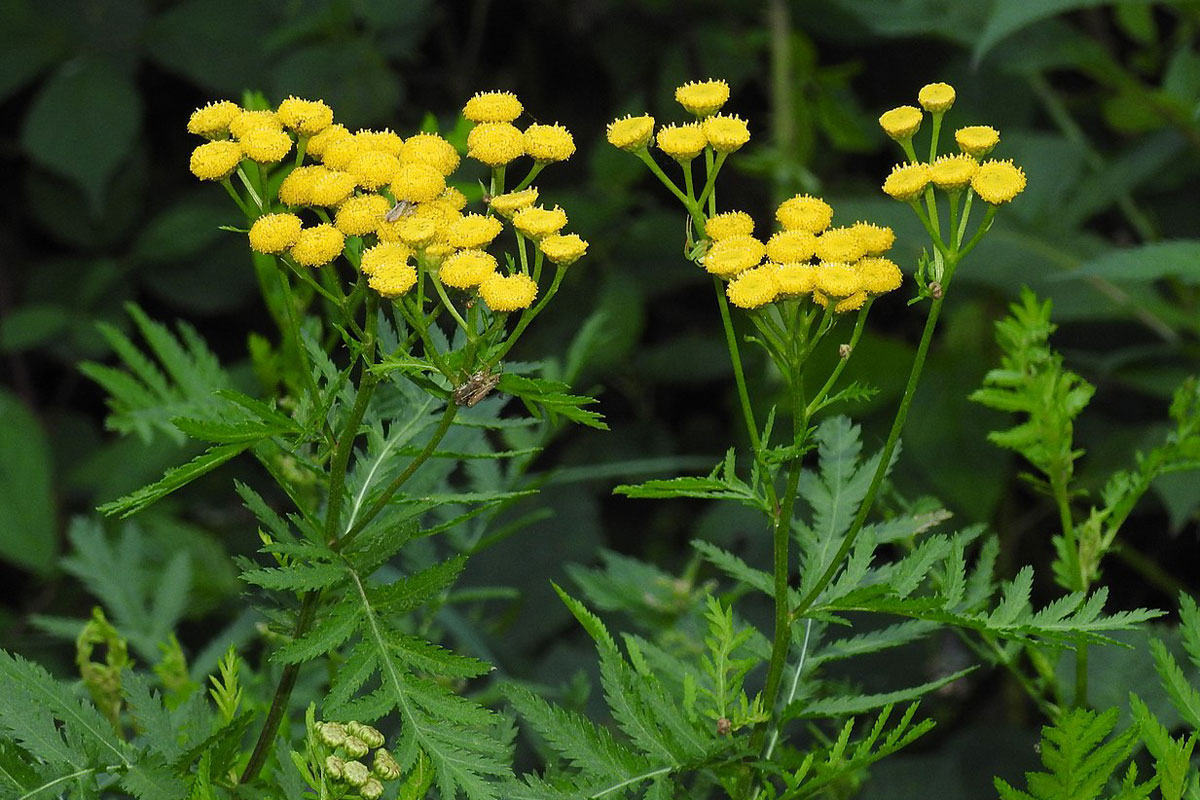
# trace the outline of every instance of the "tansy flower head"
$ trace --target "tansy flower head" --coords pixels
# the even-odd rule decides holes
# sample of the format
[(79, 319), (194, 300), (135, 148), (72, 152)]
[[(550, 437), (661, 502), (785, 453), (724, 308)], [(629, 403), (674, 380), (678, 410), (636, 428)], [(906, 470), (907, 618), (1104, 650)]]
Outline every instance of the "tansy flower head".
[(298, 216), (288, 213), (278, 213), (261, 216), (251, 226), (248, 236), (251, 249), (256, 252), (269, 254), (282, 253), (296, 243), (303, 224)]
[(777, 265), (775, 278), (781, 296), (794, 297), (800, 297), (812, 291), (815, 281), (816, 266), (806, 262), (791, 262)]
[(291, 257), (300, 265), (313, 267), (321, 266), (331, 262), (341, 253), (344, 246), (344, 235), (330, 224), (323, 223), (312, 227), (301, 230), (295, 243), (290, 250)]
[(434, 167), (420, 163), (410, 163), (399, 168), (391, 184), (391, 191), (396, 200), (405, 200), (415, 203), (423, 203), (435, 199), (446, 189), (443, 175)]
[(490, 275), (496, 272), (497, 261), (491, 254), (479, 249), (466, 249), (449, 256), (443, 261), (438, 270), (439, 278), (445, 285), (460, 289), (469, 289), (478, 286)]
[(699, 123), (691, 123), (683, 125), (668, 125), (659, 129), (656, 139), (657, 145), (665, 154), (682, 163), (690, 160), (704, 150), (708, 143), (702, 127)]
[(827, 230), (817, 237), (815, 243), (815, 255), (821, 260), (827, 262), (841, 262), (848, 263), (856, 261), (865, 254), (865, 246), (857, 230), (847, 227), (841, 227)]
[(675, 99), (688, 111), (698, 116), (707, 116), (719, 110), (729, 98), (730, 92), (728, 84), (722, 80), (709, 80), (700, 82), (689, 82), (677, 88), (675, 92)]
[(914, 106), (901, 106), (883, 113), (879, 119), (879, 124), (890, 138), (897, 141), (904, 141), (910, 139), (919, 130), (922, 119), (922, 111)]
[(896, 200), (905, 201), (913, 201), (923, 193), (931, 178), (929, 165), (924, 163), (916, 162), (905, 164), (897, 164), (885, 180), (882, 188), (884, 192)]
[(359, 139), (353, 135), (331, 141), (324, 149), (321, 158), (322, 163), (331, 169), (343, 170), (358, 156), (367, 150)]
[(964, 153), (953, 155), (942, 155), (930, 165), (930, 177), (935, 186), (944, 190), (951, 191), (960, 190), (969, 184), (978, 167), (978, 162), (970, 155)]
[(990, 204), (996, 205), (1009, 202), (1026, 187), (1026, 178), (1022, 169), (1014, 165), (1011, 160), (1000, 161), (990, 159), (980, 164), (979, 168), (971, 179), (971, 187), (982, 199)]
[(851, 265), (844, 263), (837, 263), (823, 262), (816, 269), (814, 275), (814, 289), (834, 298), (841, 298), (848, 297), (859, 291), (863, 290), (862, 280), (858, 272)]
[(530, 207), (536, 202), (538, 195), (537, 187), (530, 187), (523, 190), (495, 196), (490, 201), (490, 207), (499, 214), (506, 217), (510, 217), (519, 210)]
[(834, 313), (839, 314), (860, 309), (868, 298), (868, 294), (864, 291), (860, 290), (845, 298), (837, 301), (834, 307)]
[(316, 158), (322, 158), (326, 148), (334, 142), (352, 138), (352, 134), (342, 124), (332, 124), (310, 138), (306, 147), (306, 153)]
[(241, 108), (232, 102), (225, 100), (210, 103), (192, 113), (187, 124), (188, 132), (212, 139), (227, 134), (229, 129), (229, 124), (234, 117), (241, 113)]
[(407, 265), (414, 252), (409, 247), (398, 242), (382, 242), (364, 251), (361, 258), (360, 267), (362, 273), (369, 276), (385, 270)]
[(808, 195), (798, 195), (782, 202), (776, 211), (776, 218), (785, 230), (803, 230), (818, 234), (830, 226), (834, 212), (831, 206), (819, 198)]
[(239, 139), (243, 151), (247, 157), (259, 163), (276, 163), (280, 161), (290, 152), (293, 143), (291, 137), (283, 131), (262, 128), (250, 130)]
[(754, 222), (751, 216), (743, 211), (729, 211), (710, 217), (705, 223), (705, 235), (711, 240), (715, 241), (737, 235), (749, 235), (753, 233), (754, 227)]
[(400, 169), (400, 163), (396, 157), (381, 151), (364, 151), (353, 157), (343, 169), (354, 177), (358, 185), (364, 189), (375, 190), (393, 181)]
[(408, 263), (383, 266), (368, 276), (368, 285), (382, 296), (392, 298), (400, 296), (407, 292), (416, 284), (417, 276), (415, 268)]
[(708, 142), (715, 151), (729, 153), (737, 150), (749, 141), (750, 135), (747, 123), (739, 117), (721, 114), (715, 114), (704, 119), (702, 123), (703, 130)]
[(859, 221), (849, 227), (858, 236), (866, 255), (880, 255), (890, 250), (895, 241), (895, 235), (892, 228)]
[(439, 229), (439, 237), (443, 236), (450, 226), (460, 220), (464, 215), (440, 195), (431, 201), (420, 204), (415, 211), (415, 216), (428, 218), (433, 220)]
[(494, 167), (505, 165), (523, 155), (525, 151), (525, 140), (521, 131), (508, 122), (487, 122), (476, 125), (470, 132), (467, 139), (468, 156), (488, 166)]
[(240, 139), (252, 130), (265, 128), (278, 131), (282, 130), (282, 124), (274, 111), (264, 110), (251, 111), (247, 110), (242, 110), (229, 121), (229, 132), (235, 137)]
[(588, 243), (575, 233), (562, 235), (558, 234), (543, 237), (538, 243), (538, 247), (551, 262), (561, 267), (569, 266), (585, 254), (588, 248)]
[(393, 204), (386, 198), (376, 193), (350, 197), (338, 206), (333, 224), (346, 236), (361, 236), (375, 232)]
[(363, 150), (384, 152), (394, 156), (398, 157), (403, 149), (404, 140), (396, 133), (388, 129), (376, 131), (376, 130), (363, 129), (356, 132), (353, 136)]
[(294, 168), (284, 179), (279, 186), (278, 195), (279, 200), (286, 205), (293, 206), (308, 205), (312, 203), (312, 187), (318, 176), (325, 174), (330, 171), (321, 165), (307, 165)]
[(816, 253), (817, 237), (809, 231), (798, 229), (779, 231), (771, 237), (766, 244), (767, 257), (773, 261), (782, 263), (789, 262), (802, 262), (808, 260)]
[(312, 205), (331, 207), (336, 206), (348, 197), (357, 185), (354, 176), (346, 172), (326, 169), (315, 176), (309, 189), (309, 198)]
[(281, 102), (276, 112), (278, 117), (284, 126), (304, 136), (311, 136), (318, 133), (331, 125), (333, 118), (332, 109), (322, 101), (310, 101), (290, 96)]
[(512, 222), (513, 226), (523, 234), (531, 238), (536, 239), (556, 233), (567, 224), (567, 216), (564, 210), (557, 206), (552, 209), (547, 209), (540, 206), (531, 206), (518, 211), (513, 215)]
[(522, 113), (523, 107), (516, 95), (510, 92), (490, 91), (476, 93), (464, 106), (462, 113), (467, 120), (478, 123), (512, 122)]
[(923, 109), (932, 113), (943, 113), (953, 106), (956, 96), (954, 88), (947, 83), (933, 83), (925, 86), (919, 91), (918, 100)]
[(606, 133), (608, 142), (614, 146), (627, 151), (635, 151), (644, 148), (652, 137), (655, 119), (649, 115), (640, 116), (628, 116), (616, 120), (608, 124)]
[(899, 288), (902, 282), (902, 274), (898, 266), (889, 259), (877, 257), (869, 257), (859, 261), (853, 266), (859, 275), (861, 283), (861, 289), (869, 294), (876, 295), (892, 291)]
[(496, 312), (510, 312), (528, 308), (536, 298), (538, 289), (536, 283), (528, 276), (520, 273), (505, 277), (493, 271), (479, 286), (480, 295), (490, 309)]
[(455, 210), (460, 212), (467, 204), (467, 198), (461, 191), (453, 186), (448, 186), (438, 198), (439, 199)]
[(446, 241), (450, 246), (458, 248), (476, 249), (483, 248), (492, 242), (502, 229), (502, 223), (496, 217), (477, 214), (468, 214), (449, 225), (446, 234)]
[(206, 142), (194, 149), (189, 160), (190, 171), (197, 177), (205, 181), (221, 180), (229, 176), (237, 167), (243, 156), (241, 145), (237, 142), (226, 140)]
[(559, 125), (531, 124), (524, 133), (524, 144), (525, 152), (536, 161), (546, 163), (563, 161), (569, 158), (575, 151), (575, 145), (572, 135), (564, 126)]
[(772, 264), (767, 264), (743, 272), (731, 280), (725, 290), (731, 303), (740, 308), (749, 309), (758, 308), (772, 302), (779, 294), (779, 286), (776, 279), (776, 267)]
[(965, 153), (978, 159), (990, 153), (999, 142), (999, 132), (995, 129), (988, 126), (970, 126), (958, 129), (955, 133), (955, 139), (960, 149)]
[(405, 140), (400, 155), (401, 164), (416, 163), (424, 163), (438, 170), (444, 176), (449, 176), (460, 164), (460, 156), (452, 144), (441, 136), (431, 133), (419, 133)]
[(438, 232), (438, 226), (436, 221), (429, 216), (414, 216), (402, 217), (393, 223), (382, 223), (376, 231), (381, 241), (398, 241), (417, 249), (424, 248), (436, 239)]
[(764, 244), (750, 235), (735, 235), (716, 241), (704, 256), (702, 262), (707, 271), (721, 277), (731, 277), (754, 267), (760, 263), (765, 255), (766, 249)]

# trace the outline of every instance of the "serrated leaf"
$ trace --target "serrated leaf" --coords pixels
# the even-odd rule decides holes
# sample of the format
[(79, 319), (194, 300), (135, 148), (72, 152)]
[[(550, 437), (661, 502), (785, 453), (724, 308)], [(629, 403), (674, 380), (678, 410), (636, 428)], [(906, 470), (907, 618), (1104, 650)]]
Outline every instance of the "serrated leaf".
[(855, 695), (844, 695), (819, 699), (814, 701), (797, 701), (783, 710), (783, 719), (851, 716), (882, 707), (916, 700), (973, 672), (977, 668), (972, 666), (931, 681), (903, 689), (880, 693)]
[(234, 458), (249, 447), (248, 443), (218, 445), (197, 456), (185, 465), (167, 470), (162, 479), (121, 498), (104, 504), (98, 507), (99, 511), (107, 516), (118, 515), (122, 518), (126, 518), (141, 511), (171, 493), (183, 487)]

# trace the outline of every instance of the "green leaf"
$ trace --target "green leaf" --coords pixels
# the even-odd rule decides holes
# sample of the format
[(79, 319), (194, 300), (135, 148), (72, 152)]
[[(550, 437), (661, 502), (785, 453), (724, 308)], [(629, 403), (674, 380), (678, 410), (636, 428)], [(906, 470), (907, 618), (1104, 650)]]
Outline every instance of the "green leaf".
[(497, 389), (521, 399), (532, 413), (539, 417), (561, 415), (575, 422), (601, 430), (608, 430), (608, 426), (598, 412), (586, 410), (582, 407), (598, 402), (594, 398), (569, 394), (567, 384), (543, 378), (533, 378), (505, 372), (500, 377)]
[(48, 443), (41, 425), (18, 398), (0, 388), (0, 557), (39, 573), (46, 573), (52, 568), (56, 554), (56, 530), (55, 509), (52, 493), (52, 467)]
[(250, 446), (250, 442), (216, 446), (199, 455), (185, 465), (167, 470), (162, 479), (152, 484), (123, 497), (99, 506), (98, 510), (107, 516), (119, 515), (122, 519), (138, 513), (167, 495), (220, 466), (238, 455)]
[(1117, 282), (1147, 282), (1169, 277), (1178, 279), (1185, 284), (1200, 284), (1200, 239), (1148, 243), (1132, 247), (1113, 249), (1085, 262), (1077, 269), (1062, 275), (1063, 279), (1098, 277)]
[(1196, 730), (1200, 730), (1200, 691), (1194, 687), (1163, 643), (1156, 639), (1151, 639), (1150, 646), (1156, 670), (1171, 702), (1184, 720)]
[(994, 0), (991, 6), (991, 12), (982, 30), (975, 40), (973, 62), (976, 67), (986, 54), (1000, 41), (1037, 22), (1074, 10), (1113, 4), (1116, 0), (1039, 0), (1033, 3), (1026, 0)]
[(339, 563), (292, 564), (284, 567), (249, 570), (242, 573), (241, 578), (247, 582), (270, 590), (281, 591), (315, 591), (330, 588), (346, 580), (348, 576), (345, 567)]
[(912, 687), (882, 693), (846, 695), (823, 698), (814, 701), (802, 700), (792, 703), (782, 711), (783, 719), (846, 716), (856, 715), (871, 710), (898, 703), (916, 700), (973, 672), (977, 668), (973, 666)]
[(72, 321), (71, 313), (62, 306), (43, 304), (27, 304), (7, 312), (0, 322), (0, 351), (10, 353), (20, 352), (34, 348), (63, 333)]

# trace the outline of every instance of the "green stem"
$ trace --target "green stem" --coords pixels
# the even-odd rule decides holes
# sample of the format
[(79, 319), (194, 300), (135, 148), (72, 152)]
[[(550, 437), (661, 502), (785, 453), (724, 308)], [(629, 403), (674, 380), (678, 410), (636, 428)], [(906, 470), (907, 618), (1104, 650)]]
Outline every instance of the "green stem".
[(762, 457), (761, 453), (762, 447), (758, 426), (755, 420), (748, 393), (741, 359), (723, 286), (719, 278), (713, 276), (713, 282), (717, 297), (728, 349), (730, 353), (736, 384), (744, 421), (756, 459), (761, 461)]
[(523, 180), (510, 191), (514, 192), (521, 191), (529, 186), (536, 177), (545, 167), (547, 163), (535, 162)]
[(240, 195), (234, 188), (228, 177), (221, 179), (220, 183), (235, 202), (248, 220), (252, 220), (258, 216), (243, 200)]
[(823, 401), (837, 381), (852, 355), (865, 328), (865, 323), (873, 298), (866, 301), (859, 314), (850, 340), (847, 344), (849, 351), (845, 356), (840, 358), (829, 378), (813, 398), (805, 410), (805, 417), (810, 418), (822, 408)]
[(645, 148), (634, 153), (681, 203), (682, 203), (699, 226), (703, 229), (703, 216), (699, 207), (689, 196), (684, 194), (674, 182), (666, 175)]

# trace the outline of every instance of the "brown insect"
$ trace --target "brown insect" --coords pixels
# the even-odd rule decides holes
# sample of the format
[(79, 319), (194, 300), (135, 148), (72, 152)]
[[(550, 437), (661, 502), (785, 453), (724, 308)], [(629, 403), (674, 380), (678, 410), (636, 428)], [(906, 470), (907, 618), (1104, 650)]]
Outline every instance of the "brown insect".
[(404, 217), (410, 216), (415, 213), (416, 207), (416, 203), (406, 200), (400, 200), (385, 214), (384, 220), (389, 223), (393, 223)]
[(461, 406), (472, 407), (487, 397), (497, 385), (500, 379), (500, 372), (493, 373), (485, 369), (481, 369), (468, 377), (465, 382), (454, 388), (452, 398), (455, 404)]

